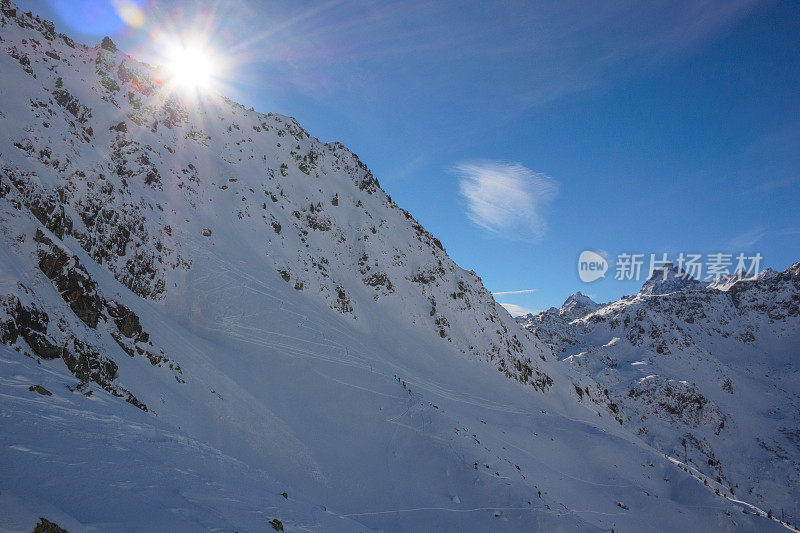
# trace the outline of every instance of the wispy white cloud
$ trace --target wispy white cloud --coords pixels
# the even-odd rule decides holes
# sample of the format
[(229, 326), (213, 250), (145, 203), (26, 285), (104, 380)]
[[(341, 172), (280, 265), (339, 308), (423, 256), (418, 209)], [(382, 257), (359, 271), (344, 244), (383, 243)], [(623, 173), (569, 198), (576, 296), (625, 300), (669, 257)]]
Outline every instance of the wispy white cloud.
[(728, 241), (727, 245), (731, 251), (738, 251), (750, 249), (759, 242), (768, 237), (783, 236), (800, 235), (800, 228), (796, 227), (788, 227), (780, 229), (770, 230), (765, 227), (759, 227), (735, 236)]
[(741, 250), (750, 248), (765, 237), (768, 233), (766, 228), (760, 227), (735, 236), (728, 241), (728, 246), (733, 250)]
[(523, 290), (505, 291), (497, 292), (493, 292), (490, 294), (495, 295), (518, 294), (519, 294), (536, 292), (536, 289), (525, 289)]
[(457, 165), (454, 170), (460, 179), (460, 192), (467, 202), (467, 214), (471, 221), (487, 230), (512, 240), (537, 241), (542, 239), (546, 230), (545, 210), (558, 192), (558, 185), (551, 177), (531, 170), (519, 163), (495, 161), (475, 161)]
[(531, 313), (535, 314), (538, 312), (515, 304), (507, 303), (498, 303), (503, 307), (513, 316), (522, 316)]

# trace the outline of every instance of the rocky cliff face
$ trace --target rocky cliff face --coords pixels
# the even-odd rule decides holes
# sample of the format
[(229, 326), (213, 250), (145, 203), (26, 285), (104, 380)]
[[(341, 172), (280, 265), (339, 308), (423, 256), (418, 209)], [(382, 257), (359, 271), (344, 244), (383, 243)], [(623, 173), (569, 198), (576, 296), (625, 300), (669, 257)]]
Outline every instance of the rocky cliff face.
[[(51, 23), (23, 14), (7, 2), (3, 6), (3, 71), (19, 81), (2, 87), (0, 184), (6, 236), (23, 250), (33, 249), (36, 231), (46, 231), (52, 247), (78, 248), (137, 296), (156, 301), (172, 301), (181, 290), (180, 281), (196, 265), (203, 248), (238, 240), (295, 290), (305, 293), (353, 321), (389, 309), (396, 319), (433, 333), (467, 357), (490, 361), (508, 375), (543, 391), (553, 383), (542, 362), (549, 352), (516, 325), (494, 301), (474, 273), (460, 269), (446, 254), (440, 242), (391, 200), (358, 157), (338, 143), (320, 143), (289, 117), (256, 113), (218, 96), (207, 96), (200, 103), (168, 89), (161, 73), (126, 56), (108, 39), (96, 47), (85, 47), (56, 32)], [(93, 316), (88, 324), (93, 330), (102, 311), (98, 300), (78, 298), (83, 312)], [(38, 223), (22, 235), (9, 220), (33, 216)]]
[(735, 493), (753, 497), (763, 504), (789, 509), (796, 497), (800, 471), (800, 453), (796, 437), (800, 423), (797, 357), (800, 346), (800, 262), (783, 272), (766, 271), (752, 280), (733, 276), (707, 284), (699, 283), (670, 265), (665, 272), (656, 271), (640, 292), (578, 317), (550, 311), (528, 319), (523, 325), (553, 347), (563, 361), (597, 380), (619, 407), (626, 425), (664, 452), (690, 460), (700, 470), (734, 488)]

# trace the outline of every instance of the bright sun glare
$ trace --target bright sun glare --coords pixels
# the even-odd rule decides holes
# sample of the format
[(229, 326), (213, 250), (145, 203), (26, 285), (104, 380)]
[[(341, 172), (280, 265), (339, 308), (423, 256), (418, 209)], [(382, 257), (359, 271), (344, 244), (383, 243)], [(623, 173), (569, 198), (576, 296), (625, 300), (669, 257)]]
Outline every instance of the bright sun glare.
[(213, 83), (217, 68), (216, 62), (212, 53), (200, 45), (188, 43), (189, 44), (179, 44), (172, 46), (167, 55), (167, 66), (173, 83), (186, 89), (194, 91), (209, 89)]

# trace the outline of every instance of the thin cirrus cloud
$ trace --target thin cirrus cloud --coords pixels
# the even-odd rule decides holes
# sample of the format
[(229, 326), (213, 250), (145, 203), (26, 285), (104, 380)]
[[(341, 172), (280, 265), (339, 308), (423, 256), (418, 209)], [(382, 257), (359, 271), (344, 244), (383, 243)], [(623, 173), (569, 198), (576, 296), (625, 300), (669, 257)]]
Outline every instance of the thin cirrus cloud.
[(503, 291), (497, 292), (493, 292), (490, 294), (495, 295), (519, 294), (527, 293), (531, 293), (536, 291), (536, 289), (524, 289), (522, 290)]
[(755, 245), (763, 240), (766, 236), (777, 236), (796, 235), (800, 234), (800, 228), (792, 228), (792, 227), (775, 230), (769, 230), (763, 227), (759, 227), (731, 238), (728, 242), (728, 247), (733, 251), (740, 251), (746, 249), (750, 249)]
[(736, 250), (745, 249), (749, 249), (764, 238), (768, 233), (766, 228), (760, 227), (762, 228), (756, 228), (731, 238), (728, 242), (729, 247)]
[(506, 239), (534, 242), (540, 241), (544, 237), (547, 227), (545, 215), (548, 206), (558, 193), (558, 183), (547, 175), (535, 172), (519, 163), (498, 161), (473, 161), (457, 165), (454, 170), (459, 179), (460, 193), (466, 201), (468, 218), (477, 225)]

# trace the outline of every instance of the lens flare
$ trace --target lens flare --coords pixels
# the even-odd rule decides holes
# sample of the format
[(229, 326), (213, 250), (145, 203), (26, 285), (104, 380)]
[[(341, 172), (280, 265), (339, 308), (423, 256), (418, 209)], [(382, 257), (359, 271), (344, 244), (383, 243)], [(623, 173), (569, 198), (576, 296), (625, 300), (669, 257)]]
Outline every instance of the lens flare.
[(135, 28), (139, 28), (143, 26), (146, 18), (144, 10), (132, 0), (113, 0), (112, 3), (120, 19), (129, 26)]
[(172, 84), (190, 91), (204, 91), (212, 87), (218, 68), (214, 52), (198, 43), (187, 42), (173, 44), (169, 46), (166, 52), (166, 67)]

